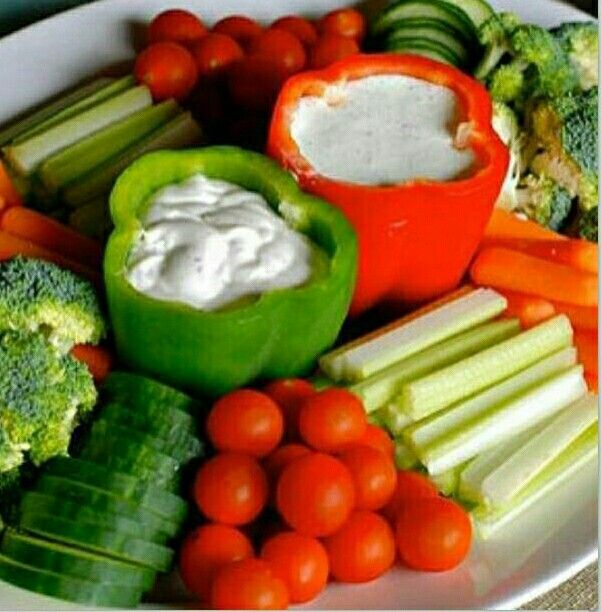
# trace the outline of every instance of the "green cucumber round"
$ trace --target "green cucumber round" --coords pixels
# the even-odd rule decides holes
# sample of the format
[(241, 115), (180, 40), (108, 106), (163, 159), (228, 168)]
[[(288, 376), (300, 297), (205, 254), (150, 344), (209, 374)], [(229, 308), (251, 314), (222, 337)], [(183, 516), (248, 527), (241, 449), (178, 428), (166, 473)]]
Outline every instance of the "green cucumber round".
[(491, 6), (484, 0), (444, 0), (449, 4), (453, 5), (459, 9), (464, 11), (477, 29), (486, 21), (495, 14)]
[(444, 63), (458, 67), (461, 67), (461, 61), (450, 49), (446, 48), (439, 44), (433, 44), (422, 39), (406, 39), (408, 40), (398, 41), (386, 46), (388, 51), (418, 55), (425, 57)]
[(142, 592), (134, 587), (101, 583), (69, 577), (50, 572), (42, 571), (14, 561), (6, 557), (0, 555), (0, 580), (24, 589), (54, 598), (79, 604), (104, 607), (127, 608), (136, 608), (142, 598)]
[(37, 569), (76, 578), (107, 584), (116, 584), (138, 589), (144, 592), (149, 590), (153, 586), (155, 579), (155, 572), (149, 569), (116, 560), (57, 543), (51, 542), (8, 530), (3, 536), (0, 552), (12, 560)]
[(170, 548), (103, 528), (91, 523), (71, 521), (54, 516), (34, 513), (22, 516), (20, 522), (21, 529), (45, 538), (80, 547), (87, 550), (146, 567), (162, 572), (166, 571), (170, 568), (173, 558), (173, 552)]

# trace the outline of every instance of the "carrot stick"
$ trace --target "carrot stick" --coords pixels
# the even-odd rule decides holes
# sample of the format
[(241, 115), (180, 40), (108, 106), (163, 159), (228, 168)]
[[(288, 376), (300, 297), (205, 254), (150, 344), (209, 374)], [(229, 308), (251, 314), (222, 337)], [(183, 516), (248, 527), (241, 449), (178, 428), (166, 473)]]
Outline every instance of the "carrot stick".
[(598, 393), (598, 376), (589, 373), (585, 373), (584, 375), (589, 391), (596, 393)]
[(6, 207), (17, 206), (21, 206), (23, 202), (20, 195), (16, 189), (4, 164), (0, 160), (0, 197), (5, 200)]
[(34, 243), (12, 235), (4, 231), (0, 230), (0, 261), (6, 260), (19, 255), (46, 260), (71, 271), (91, 281), (97, 286), (101, 286), (101, 276), (98, 271), (92, 269), (80, 263), (49, 250)]
[(597, 304), (598, 277), (562, 264), (558, 264), (508, 249), (499, 247), (489, 247), (480, 251), (471, 268), (471, 277), (477, 285), (489, 286), (502, 291), (506, 290), (535, 295), (553, 301), (557, 301), (584, 306), (593, 306)]
[(99, 269), (102, 264), (103, 250), (101, 244), (83, 235), (47, 216), (25, 207), (14, 207), (8, 209), (0, 219), (0, 229), (22, 239), (31, 241), (41, 246), (64, 256), (83, 263), (93, 268)]
[(580, 362), (584, 367), (585, 372), (597, 376), (598, 374), (598, 346), (597, 333), (587, 331), (577, 330), (574, 334), (574, 343), (578, 351), (578, 357)]
[(490, 239), (485, 238), (482, 246), (499, 246), (519, 251), (537, 257), (571, 266), (575, 268), (595, 274), (598, 273), (598, 245), (589, 241), (573, 239), (553, 240), (535, 240), (518, 238)]
[(564, 314), (570, 319), (572, 326), (576, 329), (589, 330), (589, 331), (598, 329), (598, 310), (597, 306), (591, 307), (584, 307), (558, 302), (554, 302), (553, 305), (557, 313)]
[(75, 345), (71, 351), (72, 356), (76, 359), (86, 364), (96, 383), (102, 383), (111, 371), (113, 359), (111, 354), (105, 347), (89, 345)]
[(499, 208), (495, 208), (485, 231), (485, 240), (490, 239), (514, 239), (549, 240), (560, 240), (567, 238), (532, 221), (521, 219), (514, 214), (505, 210)]
[(557, 313), (552, 303), (540, 297), (523, 294), (510, 291), (503, 291), (502, 293), (508, 302), (508, 306), (503, 316), (519, 318), (522, 328), (527, 329), (553, 317)]

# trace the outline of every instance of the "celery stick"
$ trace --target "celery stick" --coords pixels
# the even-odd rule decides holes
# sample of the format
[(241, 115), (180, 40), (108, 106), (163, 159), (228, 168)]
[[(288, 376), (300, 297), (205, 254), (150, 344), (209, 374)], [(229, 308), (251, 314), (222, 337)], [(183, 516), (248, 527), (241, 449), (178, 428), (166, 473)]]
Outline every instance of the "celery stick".
[(18, 135), (13, 142), (13, 144), (19, 144), (34, 136), (62, 123), (67, 120), (131, 88), (135, 85), (135, 79), (131, 76), (127, 76), (117, 80), (111, 80), (100, 89), (91, 93), (84, 98), (57, 112), (43, 121), (26, 130)]
[(102, 196), (80, 207), (72, 212), (69, 217), (69, 225), (81, 233), (97, 240), (104, 240), (110, 232), (112, 225), (108, 207), (108, 201), (107, 196)]
[(100, 104), (42, 132), (19, 144), (4, 147), (4, 153), (15, 170), (24, 175), (30, 175), (46, 159), (55, 153), (115, 122), (119, 121), (135, 112), (152, 104), (152, 100), (149, 90), (144, 86), (139, 86), (111, 98)]
[(180, 112), (178, 104), (171, 100), (158, 105), (145, 108), (79, 141), (67, 148), (50, 157), (44, 161), (39, 170), (39, 174), (44, 184), (50, 192), (57, 192), (60, 188), (122, 152), (148, 134), (166, 123)]
[(408, 427), (403, 433), (407, 442), (414, 448), (422, 448), (437, 439), (457, 429), (485, 412), (491, 408), (516, 396), (544, 380), (565, 370), (577, 363), (577, 350), (571, 347), (557, 352), (502, 382), (462, 401), (440, 412), (434, 414)]
[(12, 122), (0, 131), (0, 146), (4, 146), (12, 140), (60, 113), (65, 109), (88, 97), (112, 82), (112, 79), (106, 78), (101, 78), (82, 86), (49, 102), (39, 106), (38, 109), (28, 113), (16, 120)]
[(391, 403), (377, 411), (381, 414), (382, 420), (386, 428), (391, 432), (393, 436), (398, 436), (409, 426), (413, 423), (413, 419), (398, 409), (398, 407)]
[(483, 480), (481, 487), (481, 493), (487, 505), (494, 506), (501, 506), (506, 503), (524, 487), (575, 439), (592, 424), (598, 420), (597, 395), (588, 394), (563, 410), (545, 427), (530, 439), (509, 458)]
[(449, 496), (453, 496), (457, 493), (460, 477), (463, 470), (467, 467), (467, 462), (439, 474), (429, 476), (430, 479), (434, 484), (442, 495)]
[(416, 468), (419, 464), (419, 459), (411, 449), (401, 440), (395, 440), (395, 464), (398, 470), (408, 470)]
[(505, 441), (542, 421), (578, 399), (588, 390), (584, 379), (582, 366), (575, 366), (535, 387), (522, 395), (496, 407), (457, 430), (417, 452), (418, 457), (427, 468), (430, 474), (438, 474), (459, 464)]
[(521, 331), (518, 319), (508, 319), (485, 324), (455, 336), (441, 343), (428, 348), (383, 370), (368, 378), (349, 387), (350, 390), (362, 398), (366, 411), (370, 412), (383, 406), (394, 396), (400, 392), (405, 383), (422, 377), (466, 357), (474, 354), (490, 346), (514, 336)]
[(564, 315), (560, 315), (527, 331), (425, 377), (405, 385), (402, 392), (402, 406), (416, 421), (441, 410), (466, 397), (498, 382), (537, 362), (544, 357), (572, 343), (573, 332), (569, 319)]
[(375, 333), (362, 340), (355, 341), (341, 347), (323, 356), (319, 361), (321, 369), (336, 381), (357, 382), (393, 364), (435, 344), (487, 321), (499, 315), (506, 307), (507, 303), (504, 297), (491, 289), (478, 289), (471, 292), (407, 322), (400, 320), (398, 325), (393, 324), (387, 327), (380, 333)]
[(145, 153), (164, 148), (171, 149), (177, 149), (197, 144), (200, 142), (202, 134), (200, 127), (194, 120), (189, 112), (176, 117), (164, 126), (153, 132), (113, 159), (109, 160), (92, 171), (65, 187), (61, 197), (71, 207), (75, 209), (91, 199), (108, 193), (117, 177), (134, 161)]
[(493, 508), (482, 506), (475, 508), (471, 514), (480, 536), (485, 539), (490, 537), (532, 505), (545, 497), (554, 489), (560, 486), (586, 465), (596, 463), (598, 455), (598, 424), (594, 423), (534, 478), (524, 489), (507, 504), (501, 507)]

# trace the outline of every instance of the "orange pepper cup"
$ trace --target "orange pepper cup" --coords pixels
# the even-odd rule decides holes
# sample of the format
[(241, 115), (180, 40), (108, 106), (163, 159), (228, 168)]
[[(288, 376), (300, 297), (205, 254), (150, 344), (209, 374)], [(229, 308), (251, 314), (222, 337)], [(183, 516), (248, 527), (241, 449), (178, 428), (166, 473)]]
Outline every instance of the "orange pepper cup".
[[(382, 54), (351, 56), (323, 70), (301, 73), (289, 79), (281, 90), (272, 117), (267, 148), (268, 154), (293, 173), (303, 189), (325, 199), (342, 210), (354, 226), (359, 238), (358, 279), (349, 314), (356, 315), (380, 303), (396, 306), (429, 300), (453, 288), (460, 282), (480, 241), (507, 172), (509, 157), (507, 149), (491, 127), (492, 103), (486, 89), (471, 77), (447, 65), (413, 55)], [(334, 180), (318, 174), (301, 154), (290, 130), (294, 111), (303, 96), (321, 96), (331, 84), (385, 74), (411, 76), (451, 89), (456, 96), (461, 128), (458, 132), (461, 147), (470, 147), (476, 163), (469, 177), (443, 182), (418, 179), (390, 186), (371, 186)]]

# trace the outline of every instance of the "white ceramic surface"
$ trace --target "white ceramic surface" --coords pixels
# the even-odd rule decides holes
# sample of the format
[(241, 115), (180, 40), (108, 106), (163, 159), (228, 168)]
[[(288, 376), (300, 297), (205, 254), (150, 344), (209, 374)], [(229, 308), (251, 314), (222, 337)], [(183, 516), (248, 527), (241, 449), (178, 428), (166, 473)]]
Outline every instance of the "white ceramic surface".
[[(442, 574), (426, 574), (398, 568), (379, 580), (362, 586), (332, 585), (306, 609), (514, 609), (574, 575), (597, 558), (597, 515), (598, 473), (591, 468), (582, 471), (563, 490), (557, 491), (490, 541), (476, 541), (468, 560), (457, 570)], [(0, 82), (4, 83), (0, 97), (0, 123), (29, 107), (95, 73), (132, 58), (134, 52), (133, 41), (140, 25), (164, 8), (181, 7), (197, 11), (209, 23), (227, 14), (244, 13), (265, 21), (290, 13), (319, 14), (347, 3), (343, 0), (132, 0), (102, 0), (67, 12), (0, 40)], [(567, 20), (587, 19), (586, 15), (555, 0), (492, 0), (496, 9), (515, 11), (525, 19), (548, 27)], [(43, 597), (0, 583), (0, 610), (82, 610), (82, 606), (74, 606)], [(180, 599), (175, 581), (164, 580), (155, 593), (155, 603), (145, 607), (192, 607)]]

